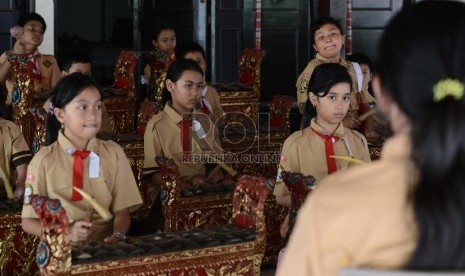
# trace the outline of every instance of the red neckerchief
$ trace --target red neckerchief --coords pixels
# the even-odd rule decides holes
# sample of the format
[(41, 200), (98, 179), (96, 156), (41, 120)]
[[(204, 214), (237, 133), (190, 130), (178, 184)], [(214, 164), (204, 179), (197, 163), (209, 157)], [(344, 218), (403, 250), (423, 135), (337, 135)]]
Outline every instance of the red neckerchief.
[[(75, 150), (72, 155), (73, 155), (74, 159), (73, 170), (73, 187), (76, 187), (80, 189), (83, 189), (83, 161), (89, 156), (90, 152), (85, 150), (83, 151)], [(77, 201), (82, 200), (82, 196), (77, 192), (73, 189), (72, 200), (73, 201)]]
[(184, 119), (179, 122), (179, 124), (181, 127), (181, 141), (182, 143), (183, 155), (189, 155), (190, 153), (190, 129), (192, 126), (192, 120), (191, 118), (189, 119)]
[(336, 163), (335, 159), (330, 157), (330, 156), (334, 156), (334, 149), (333, 144), (337, 142), (340, 138), (336, 136), (328, 135), (323, 134), (319, 132), (312, 128), (311, 128), (314, 133), (325, 140), (325, 151), (328, 174), (330, 174), (336, 171), (337, 171)]

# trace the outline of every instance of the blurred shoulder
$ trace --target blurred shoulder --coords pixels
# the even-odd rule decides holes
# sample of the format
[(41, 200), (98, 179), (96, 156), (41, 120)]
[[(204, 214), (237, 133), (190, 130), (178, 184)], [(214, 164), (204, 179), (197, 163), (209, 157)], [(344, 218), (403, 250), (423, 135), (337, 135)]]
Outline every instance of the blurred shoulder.
[(118, 159), (126, 156), (122, 148), (119, 144), (114, 141), (110, 140), (102, 140), (98, 139), (97, 142), (99, 146), (99, 148), (101, 148), (109, 154), (112, 155), (116, 155), (116, 156)]

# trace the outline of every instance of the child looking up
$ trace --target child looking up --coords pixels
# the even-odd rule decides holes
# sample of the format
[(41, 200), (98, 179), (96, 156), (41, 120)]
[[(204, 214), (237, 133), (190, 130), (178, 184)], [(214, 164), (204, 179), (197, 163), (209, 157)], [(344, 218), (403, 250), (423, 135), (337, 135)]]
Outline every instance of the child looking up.
[[(101, 92), (95, 82), (89, 77), (80, 73), (73, 73), (63, 78), (54, 89), (51, 101), (53, 108), (47, 119), (46, 146), (39, 150), (34, 157), (28, 167), (26, 182), (25, 203), (22, 214), (22, 223), (24, 231), (40, 237), (41, 231), (40, 223), (33, 209), (28, 203), (28, 195), (37, 194), (59, 200), (66, 212), (72, 225), (71, 230), (71, 241), (76, 242), (88, 240), (97, 241), (101, 240), (110, 241), (123, 237), (128, 232), (130, 221), (130, 212), (139, 206), (142, 202), (134, 177), (127, 158), (119, 145), (111, 141), (103, 141), (95, 138), (100, 128), (102, 117), (102, 103)], [(109, 222), (105, 222), (79, 194), (73, 191), (73, 187), (79, 187), (90, 194), (113, 214), (114, 218)]]
[(325, 17), (318, 20), (312, 24), (311, 33), (311, 42), (316, 52), (316, 57), (309, 62), (307, 66), (300, 75), (296, 83), (297, 93), (297, 100), (299, 105), (299, 109), (302, 115), (307, 99), (307, 89), (310, 78), (315, 67), (323, 63), (336, 63), (345, 67), (350, 75), (352, 82), (351, 86), (352, 94), (351, 94), (349, 110), (343, 121), (345, 127), (353, 129), (358, 129), (360, 125), (360, 122), (358, 118), (361, 115), (359, 111), (358, 86), (356, 73), (352, 64), (341, 57), (341, 51), (345, 38), (339, 21), (331, 17)]
[[(219, 118), (224, 114), (223, 110), (220, 103), (220, 99), (218, 93), (214, 87), (207, 84), (203, 89), (201, 93), (201, 97), (199, 101), (198, 108), (200, 110), (210, 117), (213, 121), (213, 122), (217, 123)], [(205, 76), (207, 67), (205, 51), (198, 43), (192, 42), (185, 44), (181, 45), (176, 51), (176, 56), (179, 58), (184, 58), (193, 60), (197, 62), (204, 73)]]
[[(324, 63), (316, 66), (310, 79), (307, 94), (307, 101), (304, 109), (305, 113), (303, 117), (303, 129), (292, 134), (286, 139), (283, 145), (280, 164), (274, 193), (277, 203), (287, 207), (291, 207), (291, 198), (287, 188), (281, 179), (281, 171), (294, 172), (299, 172), (305, 175), (311, 175), (315, 177), (317, 183), (329, 174), (346, 169), (353, 165), (346, 161), (333, 159), (330, 155), (340, 155), (356, 157), (366, 162), (370, 162), (369, 152), (367, 142), (364, 136), (356, 131), (344, 127), (342, 121), (349, 109), (351, 92), (351, 78), (344, 66), (334, 63)], [(286, 219), (281, 230), (281, 235), (286, 236), (288, 224)]]

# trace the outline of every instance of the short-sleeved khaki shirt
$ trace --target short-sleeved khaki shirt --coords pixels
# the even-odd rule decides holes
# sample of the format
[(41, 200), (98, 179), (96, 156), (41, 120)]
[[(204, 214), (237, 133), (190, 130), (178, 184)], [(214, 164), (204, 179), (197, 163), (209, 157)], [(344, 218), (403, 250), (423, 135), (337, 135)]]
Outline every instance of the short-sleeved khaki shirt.
[[(61, 78), (61, 73), (56, 60), (54, 56), (42, 54), (37, 59), (38, 64), (41, 77), (40, 81), (35, 81), (34, 91), (38, 92), (45, 91), (52, 89), (55, 85)], [(8, 92), (6, 103), (11, 105), (11, 96), (13, 88), (13, 82), (11, 76), (5, 81)], [(9, 51), (3, 53), (0, 57), (0, 65), (7, 61), (7, 54)]]
[[(275, 196), (285, 196), (289, 195), (289, 191), (284, 183), (281, 179), (280, 173), (282, 169), (289, 172), (298, 172), (315, 177), (317, 184), (328, 175), (324, 139), (320, 137), (311, 130), (313, 129), (323, 134), (327, 133), (312, 118), (311, 125), (303, 130), (295, 132), (285, 140), (282, 150), (278, 172), (277, 181), (273, 192)], [(350, 155), (366, 162), (370, 162), (369, 148), (366, 139), (363, 135), (356, 131), (344, 128), (341, 122), (333, 135), (340, 138), (338, 141), (333, 144), (335, 155)], [(341, 171), (346, 170), (354, 165), (342, 160), (336, 160), (337, 171)], [(282, 234), (287, 232), (288, 225), (285, 220), (281, 230)]]
[[(71, 222), (84, 220), (92, 222), (91, 235), (90, 239), (96, 241), (101, 240), (113, 233), (113, 221), (106, 222), (97, 214), (86, 200), (72, 201), (73, 173), (74, 158), (72, 154), (76, 148), (60, 131), (57, 142), (41, 149), (36, 154), (29, 165), (26, 180), (26, 185), (32, 185), (33, 193), (60, 200)], [(89, 193), (101, 204), (113, 214), (128, 207), (131, 212), (136, 209), (143, 203), (133, 174), (127, 158), (120, 146), (112, 141), (105, 141), (94, 138), (89, 141), (86, 150), (93, 152), (84, 160), (83, 179), (83, 190)], [(31, 205), (24, 205), (22, 213), (22, 218), (38, 218)], [(92, 162), (96, 167), (90, 168)]]
[(410, 138), (402, 134), (389, 139), (383, 147), (380, 160), (345, 171), (328, 175), (309, 196), (300, 211), (283, 259), (278, 268), (276, 275), (335, 276), (340, 275), (340, 270), (346, 267), (362, 267), (389, 270), (402, 269), (407, 265), (416, 247), (418, 235), (412, 204), (412, 190), (416, 182), (415, 171), (409, 159), (410, 153)]
[[(302, 113), (306, 102), (308, 98), (308, 87), (310, 78), (315, 68), (319, 65), (325, 63), (330, 63), (330, 61), (317, 53), (316, 58), (311, 60), (306, 67), (299, 76), (296, 83), (297, 93), (297, 99), (299, 106), (299, 111)], [(351, 62), (349, 62), (341, 58), (339, 64), (347, 68), (349, 74), (352, 80), (352, 85), (351, 94), (350, 105), (348, 113), (356, 116), (361, 115), (358, 111), (359, 111), (359, 107), (358, 94), (361, 93), (362, 103), (370, 103), (374, 102), (373, 97), (366, 91), (358, 92), (358, 87), (357, 76), (354, 68)]]
[[(18, 126), (11, 121), (5, 120), (0, 118), (0, 169), (4, 172), (5, 176), (9, 178), (11, 183), (11, 170), (23, 164), (29, 163), (32, 157), (32, 155), (26, 142)], [(0, 179), (0, 187), (4, 186), (3, 183)]]
[[(150, 174), (159, 170), (155, 160), (155, 156), (163, 156), (174, 160), (179, 168), (181, 179), (185, 180), (189, 180), (197, 176), (206, 177), (206, 171), (205, 164), (199, 161), (183, 159), (183, 151), (182, 147), (180, 122), (182, 121), (182, 116), (174, 110), (168, 101), (163, 110), (156, 115), (148, 122), (144, 138), (144, 174)], [(211, 119), (200, 111), (195, 110), (192, 114), (192, 118), (200, 123), (205, 134), (204, 138), (199, 139), (198, 134), (192, 127), (190, 128), (191, 148), (190, 158), (194, 158), (203, 154), (219, 154), (223, 153), (219, 140), (217, 131)]]

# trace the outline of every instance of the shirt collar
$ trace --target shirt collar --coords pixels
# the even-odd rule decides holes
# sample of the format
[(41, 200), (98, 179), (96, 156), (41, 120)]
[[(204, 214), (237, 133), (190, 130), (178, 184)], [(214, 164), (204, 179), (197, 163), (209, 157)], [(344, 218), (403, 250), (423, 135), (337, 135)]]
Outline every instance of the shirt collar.
[[(325, 58), (318, 53), (316, 55), (316, 59), (317, 59), (325, 63), (330, 63), (331, 61)], [(341, 57), (339, 63), (341, 65), (345, 67), (349, 67), (350, 65), (350, 63), (345, 60)]]
[[(316, 118), (313, 118), (311, 121), (310, 127), (324, 135), (331, 135), (325, 131), (320, 125), (316, 123)], [(335, 131), (333, 135), (333, 136), (341, 138), (344, 136), (344, 129), (345, 129), (342, 123), (343, 122), (341, 122)]]
[[(164, 109), (164, 111), (172, 121), (176, 124), (178, 124), (183, 119), (181, 115), (171, 106), (171, 101), (169, 101), (165, 104)], [(192, 117), (193, 119), (195, 118), (197, 114), (202, 113), (194, 109), (192, 113)]]
[[(63, 134), (61, 130), (59, 132), (57, 141), (59, 145), (68, 155), (72, 155), (72, 154), (76, 149), (76, 148), (70, 140)], [(97, 146), (97, 140), (96, 138), (92, 138), (88, 143), (86, 149), (87, 150), (89, 151), (96, 152)]]
[(204, 98), (206, 94), (208, 89), (208, 85), (204, 85), (206, 86), (203, 88), (201, 93), (202, 97), (203, 98)]

